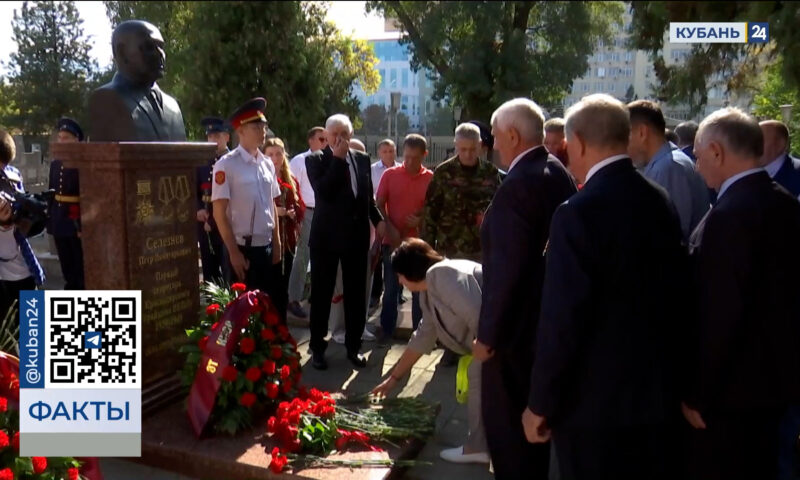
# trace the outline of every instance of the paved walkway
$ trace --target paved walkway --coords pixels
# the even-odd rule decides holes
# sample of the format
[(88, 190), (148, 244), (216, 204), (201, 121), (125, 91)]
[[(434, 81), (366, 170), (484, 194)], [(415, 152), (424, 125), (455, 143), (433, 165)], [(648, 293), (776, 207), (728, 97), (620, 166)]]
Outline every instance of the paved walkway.
[[(455, 397), (455, 382), (456, 368), (438, 365), (443, 350), (436, 350), (429, 355), (421, 357), (412, 372), (396, 390), (398, 396), (421, 396), (426, 399), (439, 402), (441, 406), (435, 435), (425, 446), (417, 459), (432, 462), (431, 466), (415, 467), (406, 471), (402, 478), (425, 480), (461, 479), (481, 480), (493, 478), (485, 465), (459, 465), (445, 462), (439, 458), (439, 452), (443, 449), (461, 445), (466, 438), (467, 430), (466, 405), (457, 404)], [(304, 367), (303, 384), (331, 391), (340, 391), (355, 395), (369, 392), (389, 371), (405, 349), (405, 340), (399, 339), (389, 346), (381, 348), (374, 342), (365, 342), (362, 350), (368, 358), (368, 366), (361, 370), (354, 370), (347, 359), (344, 346), (331, 342), (327, 351), (329, 369), (323, 373), (311, 368), (308, 347), (309, 332), (305, 321), (290, 318), (290, 330), (297, 340)], [(100, 460), (106, 480), (196, 480), (170, 472), (143, 466), (126, 459), (106, 458)], [(63, 281), (56, 256), (49, 256), (47, 236), (42, 236), (32, 240), (32, 245), (43, 262), (48, 278), (45, 289), (63, 289)], [(409, 337), (411, 329), (411, 304), (410, 299), (402, 307), (399, 318), (398, 337)], [(370, 326), (379, 323), (377, 317), (380, 313), (379, 307), (370, 318)]]

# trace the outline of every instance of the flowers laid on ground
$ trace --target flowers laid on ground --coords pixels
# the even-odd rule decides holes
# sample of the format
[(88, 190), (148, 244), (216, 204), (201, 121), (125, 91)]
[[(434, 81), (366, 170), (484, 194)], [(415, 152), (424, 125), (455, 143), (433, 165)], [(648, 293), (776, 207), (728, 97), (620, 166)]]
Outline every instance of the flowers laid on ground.
[(0, 480), (74, 480), (85, 479), (79, 472), (80, 462), (70, 457), (51, 458), (43, 457), (36, 457), (28, 458), (19, 456), (19, 414), (18, 410), (19, 388), (18, 373), (13, 373), (12, 370), (18, 372), (18, 362), (15, 358), (0, 352), (0, 397)]
[[(249, 314), (229, 363), (221, 372), (221, 381), (212, 413), (209, 421), (216, 432), (234, 434), (253, 424), (253, 418), (266, 409), (277, 405), (279, 401), (295, 396), (301, 377), (300, 358), (296, 343), (285, 324), (281, 321), (274, 306), (268, 300), (260, 308)], [(180, 349), (187, 355), (182, 377), (185, 386), (190, 386), (195, 380), (199, 364), (208, 345), (209, 337), (223, 327), (221, 320), (229, 304), (246, 291), (246, 285), (236, 282), (229, 288), (221, 287), (208, 283), (202, 287), (206, 304), (198, 325), (186, 331), (190, 342)]]
[[(267, 424), (268, 430), (279, 446), (272, 448), (270, 469), (278, 474), (291, 464), (296, 467), (323, 466), (347, 466), (352, 467), (375, 466), (404, 466), (417, 465), (423, 462), (385, 459), (341, 460), (326, 458), (330, 453), (353, 447), (374, 451), (383, 451), (374, 442), (392, 442), (414, 437), (424, 439), (432, 434), (437, 407), (418, 399), (405, 398), (386, 400), (381, 406), (371, 405), (349, 408), (337, 403), (328, 392), (323, 392), (313, 388), (308, 393), (301, 388), (299, 397), (279, 404), (274, 416), (270, 417)], [(363, 404), (364, 397), (355, 401)]]

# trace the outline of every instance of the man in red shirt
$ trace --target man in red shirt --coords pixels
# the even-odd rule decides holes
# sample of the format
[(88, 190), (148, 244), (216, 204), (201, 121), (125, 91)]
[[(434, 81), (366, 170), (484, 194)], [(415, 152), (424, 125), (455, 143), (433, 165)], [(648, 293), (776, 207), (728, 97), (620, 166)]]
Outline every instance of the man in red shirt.
[[(384, 267), (384, 297), (381, 315), (381, 332), (378, 343), (385, 344), (392, 338), (397, 322), (397, 293), (400, 286), (398, 279), (391, 266), (391, 254), (405, 238), (417, 237), (428, 186), (434, 173), (421, 165), (427, 154), (427, 142), (421, 135), (410, 134), (404, 138), (403, 149), (403, 164), (387, 170), (382, 177), (376, 194), (377, 204), (386, 221), (386, 234), (382, 248)], [(416, 292), (412, 296), (412, 316), (413, 328), (416, 329), (422, 316), (418, 295)]]

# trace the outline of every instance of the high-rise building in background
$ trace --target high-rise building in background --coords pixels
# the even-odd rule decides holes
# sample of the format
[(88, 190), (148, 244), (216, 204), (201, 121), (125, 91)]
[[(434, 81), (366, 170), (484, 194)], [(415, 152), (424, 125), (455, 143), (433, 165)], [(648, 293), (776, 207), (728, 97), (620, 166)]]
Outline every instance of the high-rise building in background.
[(371, 105), (382, 105), (388, 113), (391, 108), (391, 92), (400, 92), (400, 103), (398, 111), (409, 118), (409, 129), (413, 131), (425, 131), (425, 123), (427, 114), (431, 113), (435, 105), (432, 99), (433, 85), (423, 69), (415, 73), (411, 68), (411, 56), (407, 46), (401, 45), (398, 39), (367, 40), (373, 46), (375, 55), (378, 60), (377, 69), (381, 79), (380, 88), (374, 93), (368, 96), (359, 86), (355, 90), (355, 94), (360, 102), (360, 107), (362, 111)]

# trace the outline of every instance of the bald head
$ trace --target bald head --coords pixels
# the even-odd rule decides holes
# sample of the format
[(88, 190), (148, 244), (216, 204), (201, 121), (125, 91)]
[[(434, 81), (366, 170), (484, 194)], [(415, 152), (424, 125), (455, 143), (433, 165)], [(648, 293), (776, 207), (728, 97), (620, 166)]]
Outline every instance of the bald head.
[(717, 111), (709, 115), (700, 123), (695, 140), (694, 149), (697, 160), (697, 169), (708, 185), (718, 191), (724, 181), (733, 176), (744, 171), (760, 166), (764, 142), (762, 130), (755, 119), (738, 108), (728, 107)]
[(363, 153), (366, 153), (366, 148), (364, 144), (364, 143), (357, 139), (354, 138), (349, 140), (349, 148)]
[(765, 166), (775, 160), (784, 155), (789, 151), (790, 143), (789, 131), (786, 125), (782, 122), (775, 120), (767, 120), (759, 123), (764, 139), (764, 150), (761, 159), (762, 166)]
[(158, 29), (150, 23), (142, 20), (130, 20), (121, 23), (116, 27), (112, 35), (112, 46), (115, 63), (121, 74), (136, 85), (142, 87), (150, 87), (157, 80), (163, 77), (165, 66), (164, 40)]

